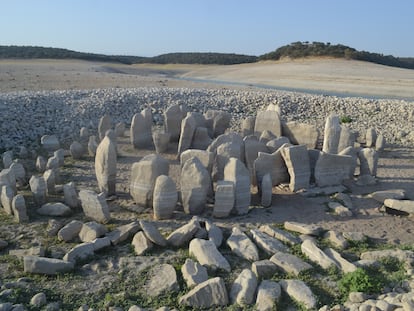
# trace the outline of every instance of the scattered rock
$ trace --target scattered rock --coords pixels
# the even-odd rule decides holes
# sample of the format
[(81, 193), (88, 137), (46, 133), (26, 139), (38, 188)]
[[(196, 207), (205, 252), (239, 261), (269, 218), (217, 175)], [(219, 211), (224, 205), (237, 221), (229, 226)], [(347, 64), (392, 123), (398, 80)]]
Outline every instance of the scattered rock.
[(189, 288), (204, 282), (208, 279), (207, 269), (203, 266), (197, 262), (196, 262), (191, 259), (187, 258), (185, 262), (181, 268), (182, 276), (186, 283)]
[(233, 304), (236, 303), (240, 305), (248, 305), (252, 303), (255, 295), (257, 284), (257, 278), (255, 274), (249, 269), (244, 269), (237, 277), (233, 283), (230, 292), (230, 300)]
[(268, 311), (275, 310), (279, 301), (281, 297), (281, 289), (280, 285), (276, 282), (267, 280), (263, 280), (260, 284), (257, 291), (256, 306), (256, 311)]
[(217, 249), (213, 241), (207, 240), (198, 239), (196, 238), (191, 241), (189, 245), (189, 249), (190, 255), (194, 256), (201, 265), (205, 266), (210, 269), (215, 270), (220, 269), (228, 272), (232, 271), (229, 263)]
[(145, 285), (146, 291), (150, 297), (157, 297), (164, 293), (177, 292), (179, 289), (179, 284), (178, 284), (176, 272), (173, 266), (169, 264), (160, 264), (155, 266), (150, 270), (149, 275), (149, 281)]
[(132, 246), (134, 247), (134, 250), (137, 255), (142, 255), (148, 251), (148, 250), (152, 249), (153, 245), (151, 241), (146, 237), (143, 231), (140, 231), (134, 235), (132, 242)]
[(110, 219), (109, 208), (105, 199), (105, 194), (99, 194), (99, 195), (94, 192), (90, 190), (81, 190), (79, 193), (79, 197), (81, 202), (82, 208), (85, 216), (94, 220), (103, 223), (107, 223)]
[(226, 243), (235, 254), (245, 259), (253, 262), (259, 260), (259, 256), (257, 248), (253, 242), (237, 227), (233, 227), (231, 236), (227, 239)]
[(167, 245), (167, 241), (164, 237), (155, 226), (153, 223), (142, 220), (140, 220), (139, 223), (140, 226), (143, 231), (148, 239), (155, 244), (163, 247)]
[(310, 289), (303, 281), (299, 280), (281, 280), (279, 283), (283, 290), (291, 297), (295, 300), (299, 302), (304, 304), (306, 308), (311, 309), (315, 308), (317, 303), (316, 299), (314, 295)]
[(56, 203), (47, 203), (41, 206), (41, 208), (37, 209), (36, 212), (41, 215), (50, 216), (59, 216), (61, 217), (70, 215), (72, 212), (71, 208), (62, 203), (58, 202)]
[(63, 260), (56, 259), (43, 257), (29, 256), (25, 256), (23, 261), (24, 263), (24, 272), (38, 274), (55, 275), (61, 273), (71, 272), (74, 268), (74, 264), (72, 262), (68, 262)]
[(305, 271), (313, 268), (312, 266), (301, 259), (291, 254), (280, 252), (276, 252), (270, 259), (271, 263), (272, 262), (280, 269), (284, 272), (288, 274), (293, 273), (294, 275), (298, 275), (303, 271)]

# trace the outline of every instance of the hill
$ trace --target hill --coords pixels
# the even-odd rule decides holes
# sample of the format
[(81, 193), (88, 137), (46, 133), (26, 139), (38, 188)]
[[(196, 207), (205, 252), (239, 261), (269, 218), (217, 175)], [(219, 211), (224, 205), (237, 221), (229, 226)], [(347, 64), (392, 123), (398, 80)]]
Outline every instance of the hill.
[(260, 56), (258, 60), (279, 60), (283, 58), (291, 58), (318, 57), (322, 56), (358, 60), (365, 61), (390, 66), (405, 68), (414, 69), (414, 58), (400, 58), (389, 55), (374, 53), (363, 51), (359, 51), (353, 48), (341, 44), (333, 45), (329, 43), (315, 42), (310, 43), (308, 42), (296, 42), (283, 46), (272, 52)]

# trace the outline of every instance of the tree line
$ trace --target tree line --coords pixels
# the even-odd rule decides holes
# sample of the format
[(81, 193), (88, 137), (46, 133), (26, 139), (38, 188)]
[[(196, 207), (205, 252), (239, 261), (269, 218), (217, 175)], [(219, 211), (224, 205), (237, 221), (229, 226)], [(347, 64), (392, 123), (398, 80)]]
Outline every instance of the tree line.
[(353, 48), (339, 44), (333, 45), (329, 43), (315, 42), (295, 42), (281, 47), (272, 52), (257, 56), (239, 54), (223, 53), (171, 53), (150, 57), (115, 55), (109, 55), (79, 52), (66, 49), (30, 46), (0, 46), (0, 59), (9, 58), (15, 58), (32, 59), (36, 58), (63, 59), (78, 59), (94, 61), (111, 62), (116, 62), (126, 64), (148, 63), (163, 64), (175, 63), (180, 64), (213, 64), (228, 65), (246, 63), (250, 63), (267, 60), (279, 60), (284, 58), (323, 57), (330, 57), (350, 59), (365, 61), (391, 66), (405, 68), (414, 69), (414, 58), (404, 58), (363, 51), (359, 51)]

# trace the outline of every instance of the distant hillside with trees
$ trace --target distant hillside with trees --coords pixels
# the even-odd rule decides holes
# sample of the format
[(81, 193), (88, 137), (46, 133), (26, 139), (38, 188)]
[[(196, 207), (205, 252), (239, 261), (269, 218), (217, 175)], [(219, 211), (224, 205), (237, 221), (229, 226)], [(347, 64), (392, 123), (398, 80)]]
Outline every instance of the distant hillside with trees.
[(309, 57), (329, 57), (351, 59), (365, 61), (390, 66), (405, 68), (414, 69), (414, 58), (404, 58), (394, 57), (394, 56), (368, 52), (364, 51), (358, 51), (355, 49), (341, 44), (333, 45), (329, 43), (315, 42), (296, 42), (283, 46), (272, 52), (260, 56), (258, 60), (279, 60), (285, 58), (292, 58), (290, 59)]
[(340, 44), (333, 45), (329, 43), (315, 42), (295, 42), (288, 45), (283, 46), (272, 52), (259, 56), (252, 56), (239, 54), (221, 53), (171, 53), (150, 57), (96, 54), (79, 52), (66, 49), (45, 47), (25, 46), (0, 46), (0, 59), (78, 59), (94, 61), (111, 62), (117, 62), (125, 64), (150, 63), (161, 64), (168, 64), (172, 63), (181, 64), (211, 64), (228, 65), (246, 63), (250, 63), (267, 60), (279, 60), (285, 58), (289, 58), (294, 59), (308, 57), (330, 57), (350, 59), (365, 61), (391, 66), (405, 68), (414, 69), (414, 58), (404, 58), (363, 51), (357, 51), (356, 49)]

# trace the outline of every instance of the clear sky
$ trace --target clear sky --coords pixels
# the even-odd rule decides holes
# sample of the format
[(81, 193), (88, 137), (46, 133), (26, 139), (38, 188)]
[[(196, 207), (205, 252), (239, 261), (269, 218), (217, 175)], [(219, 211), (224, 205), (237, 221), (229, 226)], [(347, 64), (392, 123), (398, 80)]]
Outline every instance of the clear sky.
[(272, 51), (281, 46), (298, 41), (313, 41), (339, 43), (361, 50), (397, 56), (407, 56), (414, 57), (414, 0), (201, 0), (0, 0), (0, 45), (27, 45), (65, 48), (84, 52), (144, 56), (152, 56), (172, 52), (217, 52), (259, 55)]

